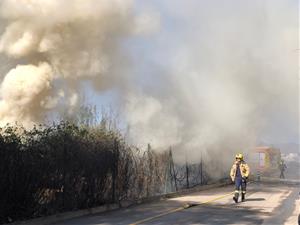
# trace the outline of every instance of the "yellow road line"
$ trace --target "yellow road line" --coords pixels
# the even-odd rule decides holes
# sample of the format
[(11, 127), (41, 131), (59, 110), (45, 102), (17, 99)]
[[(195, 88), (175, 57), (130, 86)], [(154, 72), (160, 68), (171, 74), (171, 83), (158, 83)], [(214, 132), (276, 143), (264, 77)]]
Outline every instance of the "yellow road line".
[(218, 200), (226, 197), (235, 193), (234, 191), (232, 192), (222, 196), (217, 197), (213, 199), (200, 203), (198, 204), (200, 205), (205, 204)]
[(155, 216), (149, 217), (145, 219), (141, 220), (140, 220), (129, 225), (134, 225), (141, 224), (145, 222), (149, 222), (150, 221), (161, 217), (175, 212), (180, 211), (186, 209), (183, 207), (178, 207), (180, 208), (173, 209), (157, 215)]
[(209, 200), (204, 202), (194, 204), (191, 206), (184, 206), (173, 209), (157, 215), (151, 217), (145, 218), (147, 219), (140, 220), (130, 224), (130, 225), (134, 225), (141, 224), (145, 222), (148, 222), (161, 217), (175, 212), (181, 211), (188, 208), (195, 206), (197, 206), (207, 204), (214, 201), (221, 199), (233, 194), (235, 192), (231, 192), (231, 193), (226, 194)]

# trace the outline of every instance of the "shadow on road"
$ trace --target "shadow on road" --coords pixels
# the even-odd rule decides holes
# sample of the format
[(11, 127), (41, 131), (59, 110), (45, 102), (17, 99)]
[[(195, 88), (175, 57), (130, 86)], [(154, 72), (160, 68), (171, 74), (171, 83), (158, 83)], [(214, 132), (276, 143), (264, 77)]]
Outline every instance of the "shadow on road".
[(245, 200), (247, 201), (245, 202), (256, 201), (264, 201), (267, 199), (263, 198), (250, 198)]
[(239, 224), (254, 224), (259, 225), (263, 223), (263, 220), (261, 216), (267, 214), (259, 210), (254, 210), (244, 208), (225, 206), (227, 207), (221, 206), (205, 206), (201, 207), (196, 207), (189, 210), (181, 211), (175, 214), (165, 216), (157, 220), (152, 221), (144, 224), (151, 225), (159, 225), (164, 224), (183, 225), (196, 224), (211, 225)]

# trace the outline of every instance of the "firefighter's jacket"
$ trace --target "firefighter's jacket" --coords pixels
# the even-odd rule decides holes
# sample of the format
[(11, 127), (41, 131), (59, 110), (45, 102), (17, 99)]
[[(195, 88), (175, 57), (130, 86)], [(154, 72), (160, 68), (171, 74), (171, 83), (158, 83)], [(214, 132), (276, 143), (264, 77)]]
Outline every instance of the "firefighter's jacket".
[[(250, 173), (250, 169), (248, 165), (243, 161), (241, 161), (240, 164), (240, 171), (243, 178), (247, 178), (248, 177)], [(230, 176), (233, 182), (235, 179), (237, 167), (237, 162), (235, 162), (232, 167), (230, 172)]]

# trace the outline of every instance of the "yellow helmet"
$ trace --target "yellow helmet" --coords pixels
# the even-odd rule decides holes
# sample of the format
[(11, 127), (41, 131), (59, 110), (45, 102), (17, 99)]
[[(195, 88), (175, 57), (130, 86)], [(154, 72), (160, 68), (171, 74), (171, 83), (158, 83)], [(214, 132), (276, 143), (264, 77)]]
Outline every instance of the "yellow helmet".
[(237, 154), (236, 154), (235, 158), (236, 156), (236, 160), (237, 159), (243, 160), (243, 154), (239, 153)]

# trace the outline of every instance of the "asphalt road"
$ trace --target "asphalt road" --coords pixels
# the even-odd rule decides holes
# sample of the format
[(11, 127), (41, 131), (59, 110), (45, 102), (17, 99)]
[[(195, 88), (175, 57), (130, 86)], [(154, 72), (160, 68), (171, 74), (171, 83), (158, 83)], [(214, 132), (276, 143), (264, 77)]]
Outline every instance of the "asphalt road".
[[(135, 206), (129, 208), (91, 216), (70, 220), (55, 225), (110, 225), (115, 224), (119, 225), (130, 224), (151, 224), (155, 225), (166, 224), (178, 225), (191, 224), (219, 225), (230, 224), (237, 224), (242, 225), (246, 224), (279, 225), (293, 225), (297, 224), (297, 219), (299, 211), (299, 187), (293, 186), (262, 184), (253, 183), (248, 186), (247, 202), (233, 203), (231, 192), (233, 191), (233, 186), (213, 189), (163, 201)], [(188, 204), (197, 205), (189, 208), (183, 208)]]

